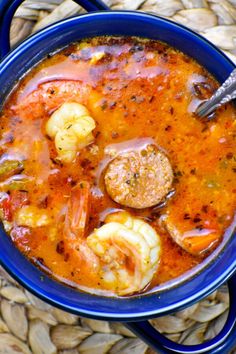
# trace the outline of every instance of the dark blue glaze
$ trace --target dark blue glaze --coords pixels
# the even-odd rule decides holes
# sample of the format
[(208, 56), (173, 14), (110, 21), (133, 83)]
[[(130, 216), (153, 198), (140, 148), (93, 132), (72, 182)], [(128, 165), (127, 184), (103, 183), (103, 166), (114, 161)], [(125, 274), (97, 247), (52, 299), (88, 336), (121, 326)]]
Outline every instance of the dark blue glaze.
[[(175, 287), (171, 286), (164, 291), (153, 292), (148, 295), (121, 299), (117, 298), (106, 298), (77, 291), (52, 280), (34, 266), (16, 249), (1, 227), (0, 232), (1, 241), (0, 254), (1, 264), (25, 287), (44, 300), (65, 310), (84, 316), (100, 319), (119, 321), (138, 321), (170, 313), (188, 306), (209, 294), (232, 276), (236, 268), (236, 237), (226, 237), (222, 245), (222, 250), (214, 252), (202, 266), (205, 268), (201, 272), (192, 274), (192, 278), (187, 281), (180, 281)], [(82, 38), (100, 35), (133, 35), (162, 40), (193, 57), (204, 66), (222, 83), (234, 68), (233, 63), (215, 47), (200, 36), (184, 27), (152, 15), (125, 11), (112, 12), (92, 13), (65, 20), (39, 32), (29, 38), (4, 58), (0, 64), (0, 104), (21, 76), (50, 52)], [(147, 321), (128, 325), (153, 347), (164, 353), (172, 352), (191, 353), (207, 352), (212, 353), (226, 353), (230, 345), (232, 346), (236, 336), (235, 320), (236, 316), (236, 305), (235, 300), (231, 305), (228, 321), (221, 333), (209, 343), (212, 349), (203, 344), (199, 347), (193, 346), (188, 347), (178, 345), (168, 340), (149, 327)], [(4, 57), (9, 49), (9, 25), (16, 8), (23, 0), (0, 0), (0, 35), (1, 53)], [(102, 6), (101, 0), (90, 1), (84, 0), (76, 2), (83, 4), (89, 10), (94, 10), (99, 2), (100, 10)], [(231, 298), (235, 297), (235, 276), (231, 281)]]
[[(221, 354), (228, 353), (233, 347), (236, 343), (235, 327), (236, 304), (236, 278), (234, 275), (228, 282), (230, 297), (230, 301), (231, 307), (227, 321), (223, 329), (214, 339), (210, 340), (206, 343), (201, 344), (197, 345), (190, 345), (188, 346), (175, 343), (164, 336), (158, 332), (151, 326), (149, 322), (145, 321), (140, 322), (127, 323), (126, 326), (131, 330), (138, 336), (143, 339), (152, 347), (160, 352), (160, 347), (157, 348), (156, 343), (158, 342), (162, 343), (161, 353), (173, 353), (174, 350), (182, 354), (191, 354), (195, 353), (197, 354), (202, 352), (206, 353), (217, 354)], [(232, 332), (230, 336), (227, 335), (232, 328)], [(218, 345), (216, 346), (217, 341)]]

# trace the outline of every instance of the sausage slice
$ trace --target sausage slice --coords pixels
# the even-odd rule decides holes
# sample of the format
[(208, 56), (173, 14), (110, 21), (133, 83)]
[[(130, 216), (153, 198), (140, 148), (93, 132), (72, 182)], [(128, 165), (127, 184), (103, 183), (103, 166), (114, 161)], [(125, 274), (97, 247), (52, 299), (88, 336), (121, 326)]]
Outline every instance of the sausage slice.
[(170, 191), (173, 180), (173, 172), (169, 161), (165, 154), (158, 149), (155, 145), (150, 144), (138, 151), (131, 151), (123, 153), (118, 156), (113, 160), (109, 164), (105, 174), (105, 181), (106, 189), (110, 197), (116, 202), (124, 206), (140, 209), (150, 207), (157, 204), (162, 201), (166, 194)]

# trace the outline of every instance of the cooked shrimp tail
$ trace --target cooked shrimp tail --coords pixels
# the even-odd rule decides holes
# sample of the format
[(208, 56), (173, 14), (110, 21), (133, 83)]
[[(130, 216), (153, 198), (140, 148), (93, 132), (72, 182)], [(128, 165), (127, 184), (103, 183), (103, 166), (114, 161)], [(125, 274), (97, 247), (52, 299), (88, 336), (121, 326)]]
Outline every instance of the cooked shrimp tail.
[(77, 244), (84, 236), (86, 228), (88, 213), (89, 215), (89, 202), (90, 186), (87, 181), (82, 181), (84, 182), (79, 182), (76, 186), (72, 188), (70, 198), (68, 202), (68, 207), (65, 220), (64, 234), (68, 240), (69, 237), (70, 242)]
[(110, 215), (105, 221), (107, 223), (93, 232), (87, 239), (87, 244), (97, 257), (99, 262), (99, 266), (97, 270), (100, 278), (100, 282), (103, 288), (108, 290), (118, 295), (128, 295), (140, 291), (150, 283), (158, 267), (160, 252), (160, 240), (158, 235), (154, 229), (145, 222), (137, 218), (131, 216), (125, 212)]

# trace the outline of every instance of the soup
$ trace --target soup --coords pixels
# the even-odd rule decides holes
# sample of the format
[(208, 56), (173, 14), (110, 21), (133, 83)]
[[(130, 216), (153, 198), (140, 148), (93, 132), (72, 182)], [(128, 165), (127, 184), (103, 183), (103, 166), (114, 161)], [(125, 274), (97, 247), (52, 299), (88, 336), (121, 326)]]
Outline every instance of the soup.
[(21, 252), (38, 267), (63, 283), (90, 292), (113, 296), (124, 296), (145, 292), (185, 273), (200, 263), (220, 244), (228, 227), (232, 225), (236, 202), (236, 128), (234, 107), (228, 104), (218, 110), (212, 120), (201, 120), (192, 113), (198, 104), (212, 95), (219, 85), (207, 71), (191, 58), (161, 42), (146, 39), (118, 37), (97, 37), (76, 43), (45, 58), (23, 78), (7, 99), (1, 114), (0, 202), (2, 223), (9, 236)]

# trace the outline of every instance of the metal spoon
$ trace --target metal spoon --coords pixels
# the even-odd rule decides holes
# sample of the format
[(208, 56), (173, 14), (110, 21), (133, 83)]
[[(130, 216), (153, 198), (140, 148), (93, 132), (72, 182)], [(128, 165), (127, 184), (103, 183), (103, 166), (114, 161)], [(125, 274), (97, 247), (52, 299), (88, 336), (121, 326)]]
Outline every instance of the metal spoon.
[(224, 104), (236, 98), (236, 69), (234, 69), (230, 75), (226, 80), (218, 89), (211, 98), (207, 100), (200, 103), (200, 104), (195, 111), (195, 114), (199, 116), (201, 118), (209, 116), (209, 120), (214, 118), (214, 116), (210, 116), (211, 113)]

